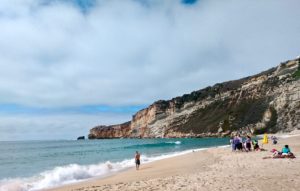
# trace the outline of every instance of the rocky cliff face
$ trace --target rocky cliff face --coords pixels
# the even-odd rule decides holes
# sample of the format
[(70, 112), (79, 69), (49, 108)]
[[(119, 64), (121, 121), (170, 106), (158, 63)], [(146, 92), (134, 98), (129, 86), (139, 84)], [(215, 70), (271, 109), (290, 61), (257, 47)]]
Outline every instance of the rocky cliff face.
[(226, 82), (202, 89), (167, 101), (161, 100), (154, 103), (147, 108), (140, 111), (135, 114), (130, 122), (118, 125), (106, 126), (98, 126), (90, 130), (89, 138), (106, 138), (137, 137), (141, 138), (164, 137), (196, 137), (219, 136), (226, 136), (235, 133), (248, 133), (255, 134), (267, 132), (289, 131), (300, 128), (300, 58), (282, 63), (277, 67), (253, 76), (248, 77), (238, 80)]

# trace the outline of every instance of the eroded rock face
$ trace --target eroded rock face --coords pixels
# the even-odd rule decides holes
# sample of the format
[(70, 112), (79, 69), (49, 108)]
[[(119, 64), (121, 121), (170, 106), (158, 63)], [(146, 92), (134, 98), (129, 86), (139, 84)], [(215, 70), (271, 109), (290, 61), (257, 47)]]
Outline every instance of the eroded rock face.
[(89, 138), (119, 138), (123, 137), (140, 138), (167, 137), (197, 137), (220, 136), (227, 136), (233, 133), (254, 134), (268, 132), (291, 131), (300, 127), (300, 80), (294, 74), (300, 69), (299, 58), (281, 64), (277, 67), (253, 76), (238, 80), (221, 83), (166, 101), (162, 100), (156, 102), (135, 114), (130, 122), (118, 125), (106, 126), (99, 126), (90, 130)]
[(91, 129), (88, 138), (91, 139), (98, 139), (111, 138), (115, 138), (130, 137), (130, 133), (129, 135), (130, 129), (130, 123), (132, 122), (128, 122), (121, 124), (117, 125), (105, 126), (97, 126)]

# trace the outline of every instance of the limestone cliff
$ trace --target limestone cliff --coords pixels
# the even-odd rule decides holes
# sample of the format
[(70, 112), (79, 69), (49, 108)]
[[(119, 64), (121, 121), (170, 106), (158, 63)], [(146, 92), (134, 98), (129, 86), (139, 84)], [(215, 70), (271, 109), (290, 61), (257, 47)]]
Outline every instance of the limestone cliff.
[(160, 137), (195, 137), (218, 136), (226, 136), (236, 132), (257, 134), (267, 132), (289, 131), (300, 128), (300, 58), (279, 64), (281, 65), (256, 75), (233, 81), (216, 84), (214, 86), (205, 88), (167, 101), (161, 100), (154, 103), (147, 108), (140, 111), (135, 114), (130, 122), (118, 125), (106, 126), (100, 126), (90, 129), (89, 139), (100, 138), (110, 138), (133, 137), (145, 138)]

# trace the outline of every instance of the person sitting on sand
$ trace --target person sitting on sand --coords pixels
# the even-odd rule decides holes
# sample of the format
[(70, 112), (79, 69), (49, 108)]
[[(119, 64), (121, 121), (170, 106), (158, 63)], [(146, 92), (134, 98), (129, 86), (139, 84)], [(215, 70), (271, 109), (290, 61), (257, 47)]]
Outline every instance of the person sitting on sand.
[(288, 145), (285, 145), (283, 149), (282, 147), (282, 155), (289, 155), (290, 152), (291, 154), (291, 150), (290, 150)]
[(263, 159), (278, 158), (284, 158), (284, 156), (282, 156), (282, 153), (275, 149), (272, 149), (271, 151), (272, 155), (270, 156), (263, 157)]
[[(273, 149), (271, 150), (272, 156), (263, 157), (263, 159), (271, 159), (269, 158), (277, 159), (288, 158), (292, 159), (296, 158), (294, 154), (290, 152), (287, 153), (289, 154), (283, 154), (283, 152), (281, 152), (275, 149)], [(287, 147), (282, 148), (284, 149)]]
[(140, 154), (137, 150), (135, 156), (136, 170), (139, 170), (140, 162)]
[(253, 148), (255, 151), (259, 151), (260, 149), (259, 144), (258, 146), (258, 141), (257, 140), (253, 140), (252, 142)]
[(272, 149), (271, 151), (273, 159), (274, 158), (280, 158), (282, 156), (282, 152), (279, 151), (275, 149)]
[(277, 144), (277, 137), (275, 136), (271, 136), (272, 142), (274, 145)]

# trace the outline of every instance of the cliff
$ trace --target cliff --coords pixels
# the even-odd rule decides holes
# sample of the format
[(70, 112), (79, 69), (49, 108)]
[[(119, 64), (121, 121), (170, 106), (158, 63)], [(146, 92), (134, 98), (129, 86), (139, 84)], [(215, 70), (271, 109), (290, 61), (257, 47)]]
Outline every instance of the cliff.
[(131, 121), (119, 125), (105, 126), (100, 126), (92, 128), (89, 135), (89, 139), (102, 138), (115, 138), (128, 137), (132, 138), (173, 137), (196, 137), (219, 136), (225, 136), (238, 132), (244, 134), (250, 133), (255, 134), (267, 132), (275, 133), (280, 131), (285, 132), (300, 128), (300, 58), (279, 64), (281, 65), (256, 75), (237, 80), (216, 84), (214, 86), (205, 88), (167, 101), (163, 100), (157, 101), (148, 107), (136, 113), (133, 117)]

